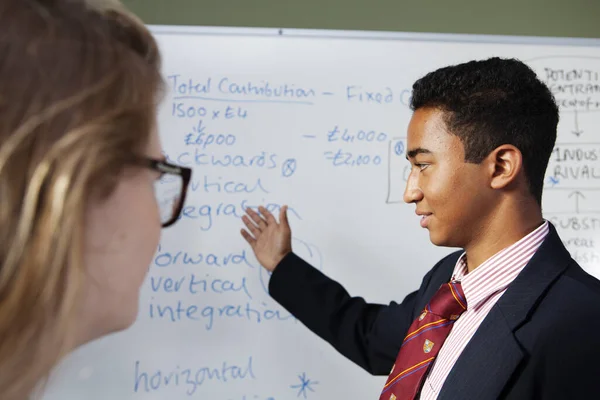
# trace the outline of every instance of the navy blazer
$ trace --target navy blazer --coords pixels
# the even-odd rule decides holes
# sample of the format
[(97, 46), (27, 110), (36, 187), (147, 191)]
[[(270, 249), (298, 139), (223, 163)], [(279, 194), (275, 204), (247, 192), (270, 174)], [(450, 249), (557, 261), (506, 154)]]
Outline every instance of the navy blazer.
[[(550, 232), (530, 261), (492, 308), (458, 359), (441, 389), (438, 400), (530, 399), (600, 399), (600, 281), (587, 273), (573, 260), (561, 241), (554, 227), (550, 223)], [(271, 276), (269, 288), (271, 296), (312, 331), (328, 342), (343, 355), (374, 375), (388, 375), (410, 325), (440, 286), (450, 279), (460, 252), (456, 252), (441, 260), (426, 274), (418, 291), (411, 293), (400, 303), (392, 302), (388, 305), (369, 304), (359, 297), (351, 297), (342, 286), (291, 253), (283, 259)]]

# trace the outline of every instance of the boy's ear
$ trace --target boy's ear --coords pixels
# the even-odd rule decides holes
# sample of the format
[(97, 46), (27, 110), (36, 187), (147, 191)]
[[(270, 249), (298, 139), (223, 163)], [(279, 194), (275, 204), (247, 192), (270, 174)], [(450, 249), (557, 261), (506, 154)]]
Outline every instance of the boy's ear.
[(515, 181), (523, 168), (523, 161), (522, 154), (519, 149), (512, 145), (505, 144), (498, 147), (491, 152), (485, 160), (489, 166), (491, 188), (500, 189), (509, 185)]

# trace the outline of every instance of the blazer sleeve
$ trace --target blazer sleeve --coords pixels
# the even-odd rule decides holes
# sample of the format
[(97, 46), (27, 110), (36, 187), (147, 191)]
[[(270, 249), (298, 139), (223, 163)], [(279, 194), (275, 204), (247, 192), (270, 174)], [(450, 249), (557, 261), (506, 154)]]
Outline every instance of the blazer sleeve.
[(313, 332), (329, 343), (343, 355), (373, 375), (387, 375), (392, 367), (402, 342), (415, 316), (415, 306), (421, 303), (420, 299), (431, 278), (432, 273), (441, 263), (437, 264), (424, 278), (420, 290), (408, 294), (401, 303), (392, 302), (387, 305), (379, 304), (370, 304), (360, 297), (351, 297), (343, 287), (293, 253), (289, 253), (280, 263), (274, 271), (269, 282), (269, 291), (272, 297)]

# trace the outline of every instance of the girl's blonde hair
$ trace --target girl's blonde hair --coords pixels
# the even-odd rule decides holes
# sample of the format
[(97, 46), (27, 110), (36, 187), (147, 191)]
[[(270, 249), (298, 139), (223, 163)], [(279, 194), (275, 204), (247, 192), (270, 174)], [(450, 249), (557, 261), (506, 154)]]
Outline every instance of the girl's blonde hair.
[(88, 202), (110, 194), (120, 174), (135, 154), (143, 151), (155, 123), (156, 108), (162, 86), (159, 51), (149, 31), (135, 18), (114, 1), (38, 0), (2, 0), (0, 10), (0, 398), (7, 399), (21, 397), (39, 382), (63, 355), (75, 345), (74, 333), (85, 273), (82, 257), (85, 213)]

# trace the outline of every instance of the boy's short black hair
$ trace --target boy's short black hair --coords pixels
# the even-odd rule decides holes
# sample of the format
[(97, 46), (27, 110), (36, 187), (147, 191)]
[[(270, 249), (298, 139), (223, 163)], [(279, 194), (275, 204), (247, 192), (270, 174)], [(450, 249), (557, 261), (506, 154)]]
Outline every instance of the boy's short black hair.
[(511, 144), (518, 148), (523, 156), (524, 171), (528, 181), (530, 191), (540, 205), (546, 168), (556, 140), (559, 117), (558, 107), (551, 92), (530, 67), (517, 59), (504, 59), (496, 57), (480, 61), (472, 61), (439, 69), (426, 75), (414, 83), (411, 104), (413, 110), (424, 108), (434, 108), (442, 110), (445, 114), (444, 118), (450, 133), (459, 137), (464, 146), (466, 162), (479, 163), (496, 148), (503, 144)]

